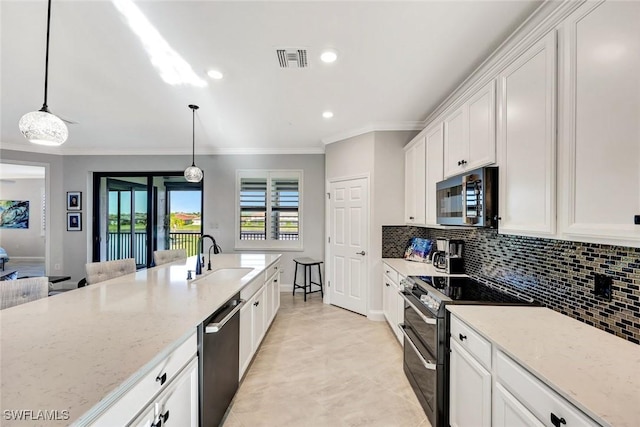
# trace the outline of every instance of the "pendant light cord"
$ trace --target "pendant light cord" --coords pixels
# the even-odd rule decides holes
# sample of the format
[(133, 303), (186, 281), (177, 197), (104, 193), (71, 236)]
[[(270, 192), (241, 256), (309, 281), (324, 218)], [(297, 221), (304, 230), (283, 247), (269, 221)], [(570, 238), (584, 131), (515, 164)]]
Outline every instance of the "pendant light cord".
[(46, 33), (46, 43), (45, 66), (45, 71), (44, 94), (44, 102), (42, 107), (40, 111), (49, 112), (47, 103), (48, 83), (48, 72), (49, 50), (50, 29), (51, 11), (51, 6), (52, 0), (48, 0), (47, 30)]
[(195, 167), (195, 113), (198, 108), (199, 110), (199, 106), (192, 104), (188, 105), (188, 107), (193, 110), (192, 111), (192, 166)]
[(195, 166), (195, 108), (192, 108), (192, 166)]

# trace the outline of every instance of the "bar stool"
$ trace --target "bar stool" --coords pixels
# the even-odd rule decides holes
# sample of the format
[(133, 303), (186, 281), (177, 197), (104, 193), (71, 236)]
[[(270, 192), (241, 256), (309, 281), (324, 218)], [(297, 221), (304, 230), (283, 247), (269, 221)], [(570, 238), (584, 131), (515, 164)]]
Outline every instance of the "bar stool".
[[(307, 298), (307, 294), (317, 292), (321, 292), (321, 296), (323, 297), (323, 289), (321, 269), (320, 266), (323, 262), (306, 257), (294, 259), (295, 266), (293, 290), (293, 294), (295, 297), (295, 292), (297, 288), (302, 288), (304, 291), (304, 302)], [(303, 284), (298, 284), (297, 281), (298, 266), (302, 266), (304, 271), (304, 279)], [(311, 267), (316, 265), (319, 279), (319, 282), (313, 282), (311, 276), (312, 272)], [(319, 290), (312, 291), (312, 284), (319, 286)]]

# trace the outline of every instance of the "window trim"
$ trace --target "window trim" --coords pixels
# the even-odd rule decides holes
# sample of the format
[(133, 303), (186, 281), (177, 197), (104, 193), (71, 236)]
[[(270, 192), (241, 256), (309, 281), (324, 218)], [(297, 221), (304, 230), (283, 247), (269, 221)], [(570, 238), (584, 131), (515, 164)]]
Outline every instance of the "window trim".
[[(304, 217), (303, 213), (304, 185), (304, 174), (302, 169), (237, 169), (236, 174), (235, 205), (234, 236), (234, 250), (258, 250), (291, 251), (302, 251), (304, 247), (303, 242), (303, 233)], [(298, 222), (299, 236), (298, 240), (276, 240), (272, 239), (269, 232), (271, 224), (271, 180), (274, 178), (298, 178), (299, 201), (298, 210)], [(266, 240), (240, 240), (240, 200), (241, 178), (263, 178), (267, 179), (267, 188), (268, 190), (265, 220)]]

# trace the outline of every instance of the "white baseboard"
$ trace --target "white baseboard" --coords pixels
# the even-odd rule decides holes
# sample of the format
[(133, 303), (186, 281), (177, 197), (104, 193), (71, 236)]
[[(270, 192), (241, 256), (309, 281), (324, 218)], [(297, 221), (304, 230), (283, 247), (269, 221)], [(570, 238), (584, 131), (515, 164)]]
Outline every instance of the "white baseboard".
[(367, 317), (369, 320), (376, 321), (385, 321), (386, 319), (382, 310), (372, 310), (368, 313)]
[(279, 286), (280, 292), (283, 293), (291, 293), (293, 290), (293, 284), (285, 284), (281, 283)]
[(19, 261), (32, 261), (45, 262), (45, 257), (29, 257), (13, 256), (9, 254), (10, 260)]

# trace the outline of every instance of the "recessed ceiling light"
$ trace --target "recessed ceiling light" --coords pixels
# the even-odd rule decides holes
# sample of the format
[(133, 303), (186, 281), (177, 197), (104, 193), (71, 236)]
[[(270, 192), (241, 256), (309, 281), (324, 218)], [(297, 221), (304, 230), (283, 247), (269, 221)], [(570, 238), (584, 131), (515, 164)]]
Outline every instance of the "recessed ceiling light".
[(210, 78), (218, 80), (223, 78), (223, 74), (220, 71), (211, 69), (213, 70), (209, 70), (207, 73)]
[(323, 62), (328, 63), (332, 63), (336, 61), (337, 59), (337, 53), (333, 50), (326, 50), (321, 54), (320, 58)]
[(334, 113), (330, 111), (326, 111), (322, 113), (322, 115), (323, 117), (328, 119), (333, 117)]

